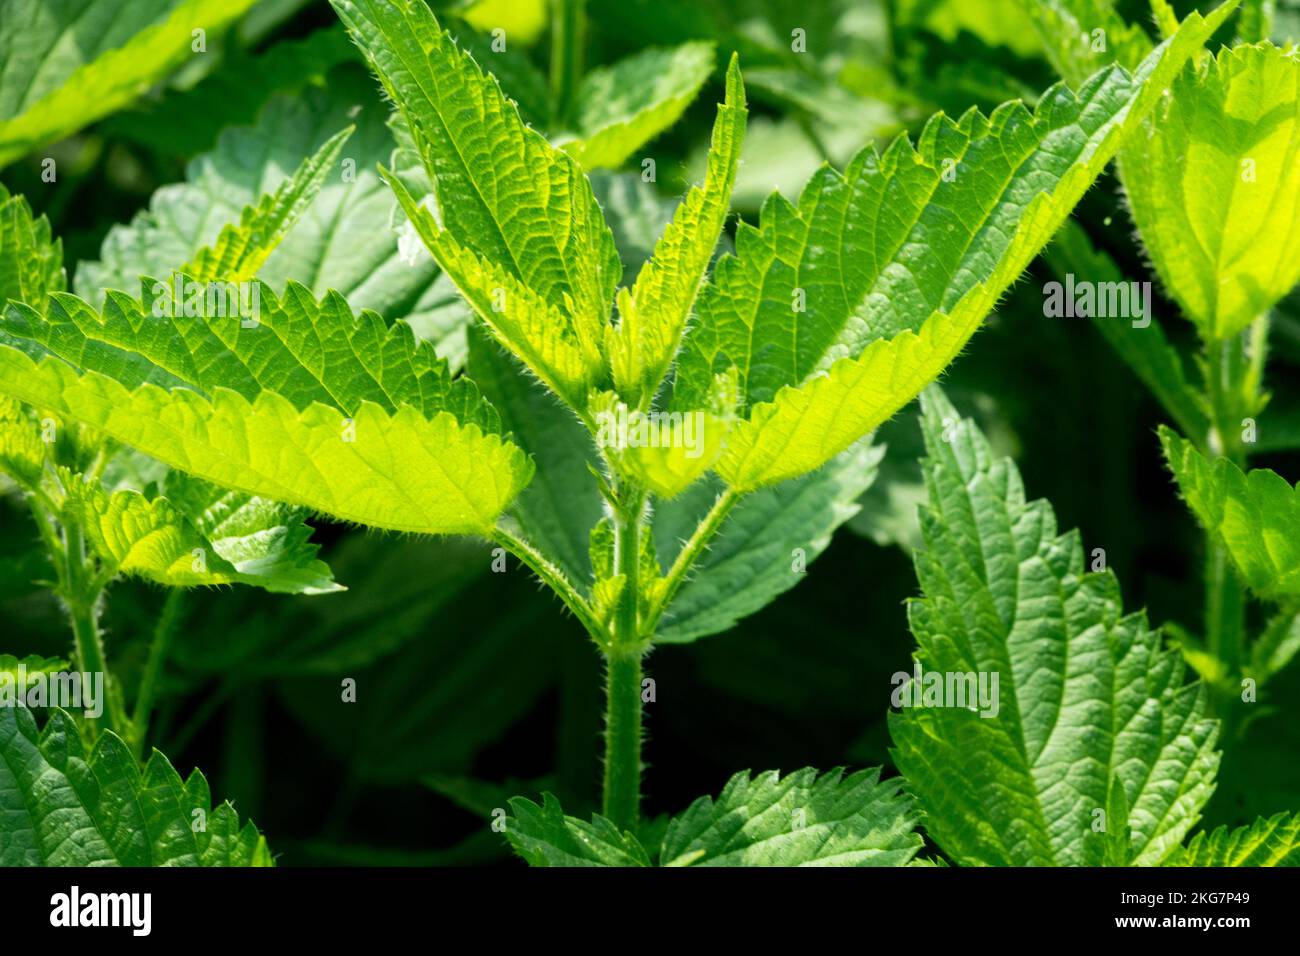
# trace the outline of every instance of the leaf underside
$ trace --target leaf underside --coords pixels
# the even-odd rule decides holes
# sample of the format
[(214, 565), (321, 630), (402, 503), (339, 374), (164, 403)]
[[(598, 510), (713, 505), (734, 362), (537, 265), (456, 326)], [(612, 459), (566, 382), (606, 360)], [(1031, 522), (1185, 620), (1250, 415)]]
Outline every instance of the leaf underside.
[(221, 486), (381, 528), (431, 533), (484, 533), (531, 477), (532, 464), (518, 448), (498, 435), (499, 418), (468, 380), (452, 379), (444, 362), (402, 322), (388, 328), (374, 312), (354, 316), (341, 296), (331, 293), (318, 301), (303, 287), (291, 282), (281, 298), (259, 283), (260, 314), (252, 325), (209, 299), (194, 304), (193, 315), (171, 318), (167, 284), (145, 280), (141, 302), (110, 292), (101, 315), (74, 295), (52, 295), (47, 314), (13, 303), (0, 321), (0, 392), (87, 424), (178, 469)]

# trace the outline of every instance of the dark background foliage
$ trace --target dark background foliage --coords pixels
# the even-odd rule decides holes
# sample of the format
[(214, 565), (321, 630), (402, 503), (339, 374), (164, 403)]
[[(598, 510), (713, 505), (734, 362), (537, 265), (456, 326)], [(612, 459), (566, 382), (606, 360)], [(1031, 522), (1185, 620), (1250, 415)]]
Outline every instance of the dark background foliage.
[[(600, 664), (580, 628), (517, 564), (496, 575), (486, 544), (378, 535), (319, 521), (317, 537), (347, 594), (285, 599), (242, 587), (190, 594), (151, 739), (182, 771), (203, 766), (215, 794), (229, 798), (267, 834), (282, 863), (503, 863), (507, 847), (485, 824), (508, 795), (552, 789), (572, 815), (591, 810), (599, 780)], [(647, 712), (646, 812), (676, 811), (738, 770), (890, 763), (885, 722), (892, 673), (911, 667), (905, 603), (917, 590), (907, 547), (872, 540), (913, 522), (919, 434), (911, 407), (881, 432), (890, 447), (881, 478), (800, 585), (725, 634), (656, 650), (647, 665), (657, 693)], [(1014, 18), (1012, 0), (891, 0), (892, 23), (881, 0), (591, 0), (588, 61), (598, 65), (645, 46), (706, 37), (740, 51), (750, 84), (751, 132), (735, 206), (750, 221), (774, 183), (792, 199), (817, 162), (841, 164), (865, 143), (919, 128), (928, 115), (1040, 94), (1055, 77)], [(1104, 547), (1130, 610), (1146, 606), (1153, 621), (1199, 628), (1201, 538), (1163, 466), (1154, 432), (1162, 412), (1087, 320), (1043, 317), (1044, 264), (1034, 264), (943, 381), (961, 411), (976, 416), (1001, 451), (1016, 457), (1031, 495), (1052, 500), (1063, 528), (1079, 527), (1087, 551)], [(4, 171), (4, 182), (50, 218), (70, 263), (95, 258), (110, 224), (129, 220), (159, 186), (184, 179), (186, 161), (212, 146), (223, 124), (250, 124), (277, 84), (249, 64), (266, 63), (287, 43), (339, 25), (325, 2), (274, 0), (220, 43), (219, 66), (205, 77), (184, 79), (54, 149), (64, 175), (48, 186), (31, 157)], [(1296, 707), (1277, 691), (1224, 772), (1209, 823), (1237, 822), (1300, 804), (1300, 771), (1294, 770)], [(26, 583), (35, 573), (0, 581), (5, 649), (18, 653), (67, 653), (66, 625), (49, 593)], [(108, 646), (129, 687), (135, 679), (163, 593), (152, 586), (123, 581), (114, 587), (105, 617)], [(719, 71), (681, 122), (651, 144), (664, 196), (678, 196), (704, 144), (721, 87)], [(1075, 216), (1132, 278), (1149, 279), (1117, 182), (1106, 175), (1082, 203)], [(1268, 376), (1279, 417), (1296, 408), (1288, 389), (1300, 356), (1300, 324), (1283, 308)], [(0, 500), (0, 555), (18, 554), (36, 535), (12, 500)], [(788, 49), (792, 25), (832, 39), (833, 56), (798, 60)], [(1174, 339), (1190, 339), (1190, 330), (1158, 289), (1154, 315)], [(758, 71), (802, 78), (813, 95), (792, 99)], [(1256, 463), (1300, 476), (1300, 457), (1272, 453)], [(357, 704), (340, 706), (340, 680), (357, 679)], [(545, 67), (545, 34), (527, 53)], [(1145, 2), (1133, 1), (1129, 18), (1146, 23)]]

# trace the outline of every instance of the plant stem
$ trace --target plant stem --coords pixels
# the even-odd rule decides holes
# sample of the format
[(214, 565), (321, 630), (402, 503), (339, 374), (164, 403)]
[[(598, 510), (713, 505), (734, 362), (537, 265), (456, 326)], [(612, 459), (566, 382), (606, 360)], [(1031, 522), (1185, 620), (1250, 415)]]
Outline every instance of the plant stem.
[(616, 647), (607, 656), (606, 694), (606, 742), (602, 810), (603, 814), (621, 830), (636, 830), (639, 821), (642, 726), (641, 685), (641, 650), (635, 647), (627, 649)]
[(131, 730), (131, 749), (137, 760), (141, 757), (151, 715), (157, 683), (162, 671), (180, 616), (184, 593), (180, 588), (171, 588), (158, 618), (142, 678), (136, 698)]
[[(1247, 463), (1247, 449), (1242, 437), (1242, 418), (1256, 413), (1267, 347), (1268, 319), (1261, 316), (1248, 332), (1229, 340), (1213, 339), (1206, 344), (1211, 431), (1207, 443), (1212, 453), (1220, 454), (1244, 471)], [(1224, 664), (1229, 674), (1239, 674), (1244, 657), (1246, 596), (1223, 544), (1211, 539), (1207, 543), (1205, 582), (1205, 628), (1207, 648), (1213, 656)], [(1231, 711), (1231, 700), (1220, 700), (1217, 708), (1226, 725)], [(1225, 739), (1230, 736), (1229, 727), (1225, 726)]]
[(606, 746), (602, 805), (604, 815), (621, 829), (635, 829), (639, 822), (642, 720), (641, 693), (641, 661), (644, 647), (639, 630), (639, 598), (640, 529), (645, 498), (641, 492), (633, 492), (615, 510), (615, 565), (617, 573), (623, 577), (623, 585), (614, 614), (614, 635), (607, 653)]
[(98, 621), (99, 615), (99, 603), (102, 592), (99, 582), (89, 577), (91, 569), (87, 560), (82, 528), (74, 522), (64, 526), (65, 543), (64, 547), (65, 565), (62, 582), (65, 602), (72, 623), (77, 661), (80, 670), (86, 673), (101, 675), (103, 692), (105, 699), (103, 712), (98, 719), (98, 728), (121, 734), (125, 727), (125, 718), (120, 699), (112, 687), (112, 679), (107, 667)]
[(570, 609), (595, 641), (604, 648), (608, 643), (608, 630), (598, 619), (588, 603), (567, 578), (565, 574), (532, 545), (503, 527), (497, 526), (491, 533), (491, 540), (513, 554), (536, 574)]
[(695, 562), (707, 547), (732, 509), (741, 498), (742, 493), (728, 487), (719, 497), (682, 548), (667, 574), (658, 600), (646, 616), (643, 628), (647, 636), (652, 635), (664, 611), (670, 604)]
[(562, 125), (569, 121), (575, 93), (582, 76), (586, 26), (585, 15), (585, 0), (551, 0), (552, 41), (550, 67), (550, 90), (555, 124)]

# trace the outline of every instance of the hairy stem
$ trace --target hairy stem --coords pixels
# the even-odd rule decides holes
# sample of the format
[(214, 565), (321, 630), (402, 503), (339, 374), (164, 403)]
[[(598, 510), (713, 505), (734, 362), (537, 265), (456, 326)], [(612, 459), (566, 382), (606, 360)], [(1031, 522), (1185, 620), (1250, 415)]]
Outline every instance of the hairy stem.
[(664, 612), (671, 602), (700, 555), (705, 551), (731, 510), (742, 497), (742, 493), (728, 487), (719, 497), (685, 544), (667, 573), (658, 599), (647, 615), (643, 627), (647, 635), (652, 634)]
[(498, 526), (491, 532), (491, 540), (503, 547), (533, 571), (566, 605), (579, 620), (590, 635), (602, 647), (608, 644), (608, 630), (598, 619), (588, 603), (567, 578), (564, 573), (530, 543), (518, 537), (502, 526)]
[(131, 730), (131, 748), (137, 760), (141, 757), (151, 715), (157, 684), (165, 662), (179, 621), (184, 594), (180, 588), (174, 588), (169, 591), (157, 621), (144, 671), (136, 698)]
[(607, 656), (606, 694), (606, 745), (602, 807), (603, 814), (622, 830), (635, 830), (639, 821), (642, 726), (641, 686), (642, 652), (638, 647), (624, 649), (616, 646)]
[(120, 734), (124, 731), (126, 722), (121, 702), (112, 685), (112, 679), (107, 667), (99, 624), (99, 607), (103, 585), (92, 576), (92, 569), (86, 553), (83, 532), (79, 525), (71, 522), (64, 527), (65, 540), (64, 549), (65, 564), (62, 576), (63, 598), (71, 619), (78, 667), (82, 672), (101, 675), (104, 700), (103, 714), (91, 725)]
[[(1247, 447), (1243, 439), (1241, 419), (1256, 412), (1267, 350), (1268, 318), (1260, 317), (1248, 332), (1229, 340), (1211, 340), (1206, 347), (1208, 397), (1212, 425), (1207, 444), (1212, 452), (1222, 455), (1244, 470), (1247, 463)], [(1246, 596), (1225, 547), (1210, 538), (1207, 542), (1205, 582), (1205, 628), (1207, 648), (1233, 674), (1238, 673), (1244, 659)], [(1217, 709), (1226, 721), (1231, 708), (1225, 699)]]
[(582, 77), (586, 27), (585, 16), (585, 0), (551, 0), (552, 39), (550, 69), (550, 88), (554, 114), (559, 123), (570, 121), (577, 87)]
[(639, 591), (640, 533), (644, 507), (644, 496), (637, 492), (615, 509), (615, 567), (624, 582), (614, 614), (614, 635), (607, 653), (606, 747), (602, 805), (604, 814), (621, 829), (635, 829), (639, 821), (642, 719), (641, 696), (641, 661), (643, 650), (638, 619)]

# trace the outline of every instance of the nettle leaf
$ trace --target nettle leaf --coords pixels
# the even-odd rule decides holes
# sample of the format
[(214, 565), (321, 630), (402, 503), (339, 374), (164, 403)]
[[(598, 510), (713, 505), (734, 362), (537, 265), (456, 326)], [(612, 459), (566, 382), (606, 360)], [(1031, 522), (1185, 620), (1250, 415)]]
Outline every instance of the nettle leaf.
[(614, 241), (588, 183), (576, 161), (523, 122), (497, 82), (454, 44), (421, 0), (331, 0), (402, 114), (434, 187), (434, 195), (417, 209), (409, 191), (390, 177), (405, 211), (443, 270), (447, 272), (496, 336), (572, 404), (585, 405), (585, 385), (602, 374), (602, 336), (622, 267)]
[(1058, 73), (1073, 85), (1079, 83), (1098, 70), (1113, 62), (1133, 70), (1151, 50), (1152, 42), (1140, 25), (1128, 23), (1116, 10), (1114, 0), (1018, 0), (1042, 43), (1046, 56)]
[[(747, 771), (734, 775), (717, 798), (703, 797), (666, 823), (657, 859), (661, 866), (906, 866), (924, 844), (915, 828), (920, 816), (898, 778), (881, 782), (879, 767), (846, 775), (839, 768), (822, 774), (807, 768), (782, 777), (776, 770), (752, 777)], [(521, 796), (509, 800), (515, 814), (508, 820), (505, 833), (517, 853), (533, 866), (652, 866), (651, 856), (633, 833), (622, 832), (598, 813), (588, 822), (565, 815), (557, 799), (548, 792), (540, 806)]]
[(557, 799), (551, 793), (545, 793), (541, 807), (524, 797), (512, 797), (509, 802), (514, 814), (507, 822), (506, 834), (514, 850), (532, 866), (651, 866), (650, 861), (644, 849), (633, 834), (619, 831), (610, 821), (597, 814), (590, 823), (565, 815)]
[(179, 274), (172, 286), (145, 280), (143, 302), (110, 291), (101, 314), (73, 295), (55, 294), (44, 317), (27, 305), (11, 304), (0, 323), (0, 392), (87, 424), (178, 469), (221, 486), (381, 528), (430, 533), (484, 533), (532, 476), (532, 465), (522, 451), (499, 435), (499, 418), (467, 379), (452, 380), (445, 363), (402, 322), (389, 328), (375, 312), (354, 316), (341, 296), (332, 293), (317, 301), (304, 287), (292, 282), (281, 299), (257, 282), (259, 320), (251, 323), (208, 296), (197, 302), (185, 295), (185, 315), (172, 318), (189, 280)]
[(128, 0), (82, 0), (53, 4), (40, 0), (5, 0), (0, 40), (0, 167), (44, 144), (62, 138), (132, 102), (152, 83), (164, 78), (192, 55), (196, 28), (215, 40), (221, 30), (251, 7), (255, 0)]
[(1036, 52), (1036, 41), (1028, 30), (1029, 22), (1017, 6), (1016, 0), (914, 0), (901, 0), (893, 14), (899, 26), (912, 30), (926, 30), (953, 44), (964, 33), (972, 35), (991, 47), (1002, 47), (1022, 58)]
[(1230, 830), (1225, 826), (1208, 833), (1199, 833), (1185, 849), (1179, 850), (1167, 861), (1167, 865), (1194, 867), (1255, 867), (1300, 866), (1300, 818), (1293, 814), (1281, 813), (1267, 819), (1260, 818), (1253, 825)]
[(905, 866), (924, 845), (920, 834), (914, 831), (920, 815), (898, 779), (880, 781), (880, 769), (861, 770), (845, 777), (839, 768), (820, 775), (810, 767), (781, 777), (775, 770), (752, 778), (746, 771), (734, 775), (717, 798), (703, 797), (669, 823), (660, 856), (663, 866)]
[[(454, 299), (462, 326), (469, 315), (449, 282), (437, 282), (437, 268), (429, 257), (415, 263), (401, 261), (396, 237), (388, 227), (394, 201), (375, 168), (391, 156), (395, 144), (386, 124), (388, 111), (378, 99), (369, 73), (357, 62), (330, 71), (323, 86), (311, 86), (300, 95), (273, 97), (253, 126), (224, 130), (214, 150), (193, 160), (187, 168), (186, 181), (162, 187), (150, 197), (150, 205), (127, 224), (114, 226), (105, 237), (98, 262), (83, 262), (78, 265), (75, 289), (85, 299), (95, 301), (103, 289), (134, 289), (140, 275), (168, 275), (180, 263), (192, 260), (204, 246), (215, 242), (225, 224), (239, 221), (242, 209), (254, 206), (267, 194), (281, 187), (294, 169), (349, 123), (356, 127), (332, 169), (323, 169), (318, 193), (256, 274), (279, 294), (291, 277), (305, 283), (318, 297), (332, 290), (343, 294), (354, 310), (372, 309), (389, 318), (405, 317), (421, 338), (432, 337), (445, 356), (444, 345), (435, 333), (437, 308)], [(349, 236), (365, 236), (364, 243), (346, 240)], [(356, 48), (345, 39), (348, 52)]]
[(66, 286), (61, 240), (53, 239), (47, 216), (35, 217), (25, 197), (12, 194), (0, 183), (0, 307), (10, 300), (41, 303), (49, 292), (65, 290)]
[(576, 408), (585, 408), (587, 397), (602, 373), (602, 360), (596, 350), (577, 339), (565, 310), (548, 302), (543, 296), (517, 279), (509, 270), (480, 255), (456, 240), (450, 230), (441, 229), (428, 209), (417, 203), (399, 179), (387, 178), (405, 214), (438, 263), (502, 345), (519, 357), (551, 390)]
[(34, 417), (17, 401), (0, 396), (0, 472), (7, 475), (20, 485), (30, 490), (40, 483), (44, 467), (46, 447), (41, 437), (41, 427)]
[[(186, 159), (213, 150), (228, 129), (253, 123), (276, 93), (293, 93), (306, 97), (318, 92), (336, 66), (349, 61), (360, 65), (360, 56), (339, 23), (255, 50), (234, 44), (223, 47), (221, 65), (187, 89), (167, 88), (161, 96), (137, 104), (104, 121), (108, 135), (142, 145), (155, 154)], [(342, 118), (329, 129), (330, 134), (347, 124)], [(300, 139), (285, 147), (301, 149), (306, 145)]]
[[(803, 580), (805, 570), (829, 545), (835, 529), (858, 513), (857, 498), (874, 482), (884, 448), (863, 442), (842, 453), (820, 470), (787, 483), (763, 489), (739, 501), (707, 552), (698, 560), (693, 575), (682, 585), (656, 632), (657, 643), (685, 643), (731, 629), (741, 619), (759, 610)], [(719, 492), (718, 482), (700, 482), (676, 500), (659, 503), (653, 520), (663, 566), (670, 566), (682, 541), (688, 538)]]
[(335, 173), (343, 144), (352, 134), (354, 128), (348, 127), (330, 138), (272, 193), (268, 193), (254, 206), (248, 206), (242, 211), (238, 223), (226, 224), (213, 245), (202, 248), (189, 263), (180, 270), (197, 281), (241, 282), (253, 279), (287, 232), (316, 196), (326, 176)]
[[(492, 37), (465, 24), (454, 24), (452, 30), (457, 46), (471, 55), (480, 66), (497, 78), (507, 96), (515, 103), (520, 115), (528, 125), (544, 129), (549, 126), (551, 115), (550, 91), (547, 78), (533, 63), (527, 54), (514, 43), (497, 44)], [(483, 28), (493, 30), (503, 26), (498, 20)], [(507, 31), (512, 38), (516, 35)]]
[(767, 200), (758, 227), (740, 226), (735, 256), (722, 258), (698, 305), (699, 319), (678, 359), (673, 408), (699, 408), (716, 373), (737, 368), (746, 418), (735, 426), (716, 471), (737, 490), (751, 490), (813, 470), (896, 412), (954, 359), (1001, 295), (1055, 232), (1134, 126), (1141, 122), (1181, 66), (1227, 14), (1221, 9), (1206, 19), (1194, 14), (1132, 74), (1115, 65), (1094, 76), (1075, 94), (1061, 84), (1046, 92), (1033, 114), (1018, 103), (1003, 104), (987, 119), (972, 109), (957, 122), (939, 114), (928, 123), (915, 148), (902, 137), (880, 155), (869, 146), (841, 173), (825, 167), (812, 178), (795, 207), (777, 194)]
[(575, 158), (583, 169), (618, 168), (639, 148), (676, 122), (694, 99), (713, 70), (716, 52), (713, 43), (694, 42), (668, 49), (648, 48), (609, 66), (588, 71), (578, 89), (574, 111), (574, 138), (562, 142), (563, 149)]
[(637, 173), (596, 172), (589, 177), (595, 194), (613, 234), (624, 265), (625, 274), (639, 273), (653, 254), (656, 246), (675, 216), (678, 200), (660, 194), (654, 184), (648, 183)]
[(1209, 461), (1188, 442), (1163, 425), (1159, 432), (1166, 459), (1178, 484), (1180, 493), (1207, 532), (1224, 545), (1243, 580), (1259, 597), (1288, 603), (1300, 598), (1300, 491), (1270, 469), (1253, 469), (1245, 473), (1225, 457)]
[(1153, 265), (1170, 294), (1206, 338), (1229, 338), (1272, 307), (1300, 280), (1300, 228), (1297, 215), (1300, 192), (1300, 59), (1268, 43), (1223, 49), (1200, 69), (1189, 69), (1179, 76), (1154, 114), (1149, 131), (1132, 139), (1122, 155), (1123, 179), (1135, 221)]
[(251, 822), (240, 826), (238, 816), (229, 802), (212, 809), (207, 780), (196, 770), (184, 781), (165, 757), (155, 750), (142, 770), (121, 738), (102, 732), (89, 752), (72, 717), (56, 709), (38, 734), (34, 718), (26, 708), (2, 707), (0, 715), (0, 866), (274, 866), (266, 841)]
[[(61, 241), (52, 238), (50, 225), (45, 215), (35, 219), (25, 197), (11, 194), (0, 183), (0, 307), (11, 301), (43, 303), (49, 293), (64, 290), (66, 281), (63, 265)], [(40, 482), (46, 454), (41, 425), (33, 414), (16, 401), (0, 395), (0, 471), (30, 490)]]
[[(1122, 615), (1118, 585), (1111, 571), (1088, 574), (1078, 532), (1058, 535), (1050, 504), (1026, 499), (1019, 473), (1008, 459), (996, 459), (972, 421), (959, 419), (942, 394), (935, 389), (922, 396), (929, 508), (921, 513), (925, 545), (915, 555), (923, 596), (908, 607), (922, 678), (895, 691), (895, 704), (909, 704), (889, 717), (897, 765), (925, 810), (927, 833), (958, 863), (996, 865), (1100, 865), (1122, 856), (1126, 864), (1149, 865), (1163, 861), (1193, 827), (1215, 784), (1217, 723), (1207, 717), (1205, 688), (1186, 682), (1179, 652), (1166, 650), (1140, 614)], [(1126, 825), (1131, 831), (1121, 854), (1113, 844)], [(983, 688), (982, 700), (966, 697)]]
[(150, 497), (130, 489), (108, 493), (99, 482), (87, 482), (79, 476), (68, 476), (63, 514), (83, 529), (89, 544), (111, 572), (142, 577), (167, 586), (188, 587), (240, 583), (261, 587), (271, 592), (318, 594), (340, 590), (326, 565), (315, 558), (319, 547), (308, 542), (312, 531), (304, 522), (306, 511), (243, 493), (228, 491), (174, 471), (166, 476), (165, 497)]
[(733, 56), (727, 73), (725, 102), (718, 107), (709, 151), (704, 185), (690, 190), (655, 246), (652, 258), (643, 265), (632, 288), (619, 290), (617, 299), (620, 322), (605, 330), (605, 347), (614, 381), (622, 397), (634, 407), (653, 397), (679, 347), (687, 323), (725, 223), (740, 156), (747, 112), (744, 89), (737, 58)]
[(588, 552), (589, 531), (601, 518), (604, 506), (592, 467), (595, 460), (591, 436), (575, 415), (520, 369), (519, 363), (479, 327), (470, 328), (467, 371), (501, 415), (503, 430), (535, 459), (537, 467), (535, 477), (512, 504), (509, 513), (517, 520), (525, 538), (552, 559), (565, 573), (570, 582), (580, 587), (590, 580), (592, 572)]
[(1300, 651), (1300, 612), (1287, 609), (1273, 616), (1250, 649), (1249, 673), (1256, 677), (1261, 683), (1285, 668)]
[(42, 675), (54, 674), (68, 669), (70, 663), (64, 659), (48, 658), (36, 655), (29, 655), (23, 658), (19, 658), (11, 654), (0, 654), (0, 676), (7, 678), (7, 682), (14, 687), (18, 685), (20, 669), (24, 677), (24, 683)]
[(546, 0), (474, 0), (462, 10), (462, 15), (469, 24), (481, 30), (502, 29), (512, 38), (517, 39), (521, 45), (529, 46), (536, 42), (547, 26), (548, 18), (548, 5)]

